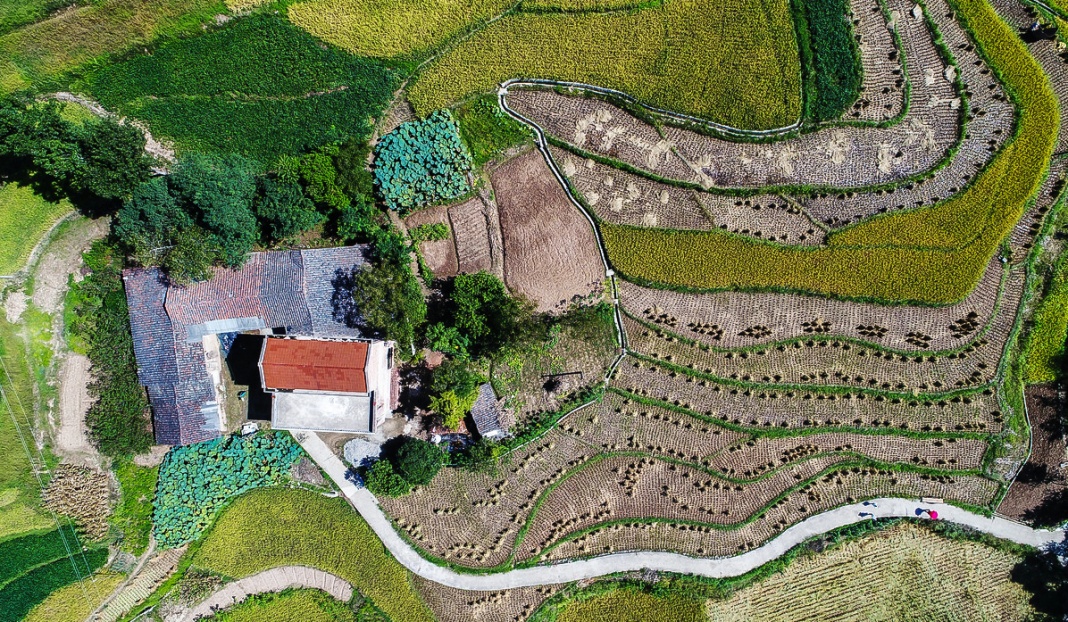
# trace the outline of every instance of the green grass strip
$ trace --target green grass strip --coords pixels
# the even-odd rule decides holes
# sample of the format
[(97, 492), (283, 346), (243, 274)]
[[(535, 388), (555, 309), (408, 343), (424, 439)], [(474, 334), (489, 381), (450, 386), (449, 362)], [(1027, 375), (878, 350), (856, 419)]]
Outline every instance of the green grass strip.
[(80, 551), (79, 542), (72, 528), (68, 526), (61, 529), (35, 533), (0, 541), (0, 577), (0, 586), (33, 568), (60, 558), (65, 558), (69, 550)]

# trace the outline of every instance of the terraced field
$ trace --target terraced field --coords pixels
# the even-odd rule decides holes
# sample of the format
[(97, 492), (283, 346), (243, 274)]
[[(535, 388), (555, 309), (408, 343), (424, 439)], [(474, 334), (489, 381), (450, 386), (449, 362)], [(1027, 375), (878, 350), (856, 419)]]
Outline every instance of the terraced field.
[(527, 82), (508, 85), (499, 100), (514, 117), (544, 131), (543, 155), (595, 224), (611, 265), (625, 358), (609, 373), (606, 396), (564, 416), (551, 431), (510, 453), (494, 473), (448, 470), (404, 499), (381, 501), (411, 542), (438, 561), (482, 569), (570, 559), (626, 550), (671, 550), (699, 556), (724, 556), (754, 548), (808, 515), (876, 496), (939, 497), (969, 508), (995, 509), (1028, 448), (1018, 377), (1009, 364), (1035, 300), (1035, 258), (1049, 250), (1050, 222), (1060, 205), (1067, 163), (1052, 156), (1068, 143), (1059, 130), (1065, 63), (1049, 38), (1025, 42), (1015, 34), (1045, 17), (1015, 0), (932, 0), (921, 5), (901, 0), (855, 0), (850, 8), (864, 74), (859, 98), (839, 119), (771, 140), (748, 142), (634, 103)]

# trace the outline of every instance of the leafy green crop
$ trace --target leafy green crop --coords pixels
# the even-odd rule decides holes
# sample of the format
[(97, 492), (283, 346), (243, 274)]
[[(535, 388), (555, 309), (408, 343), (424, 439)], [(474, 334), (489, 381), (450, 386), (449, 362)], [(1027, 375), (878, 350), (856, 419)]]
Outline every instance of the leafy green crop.
[(378, 115), (390, 99), (398, 78), (396, 71), (375, 60), (355, 57), (323, 44), (278, 16), (258, 13), (232, 22), (224, 27), (202, 35), (169, 43), (150, 55), (141, 55), (103, 69), (88, 79), (88, 88), (105, 105), (146, 121), (155, 133), (173, 139), (179, 151), (237, 152), (271, 165), (280, 154), (294, 155), (350, 136), (365, 139), (371, 132), (370, 118)]
[(61, 534), (58, 529), (40, 533), (33, 533), (0, 542), (0, 560), (4, 560), (0, 567), (0, 586), (31, 568), (67, 555), (67, 546), (76, 549), (80, 548), (76, 535), (70, 527), (64, 527)]
[(426, 119), (404, 123), (380, 140), (375, 150), (375, 183), (388, 208), (404, 212), (460, 197), (470, 190), (466, 175), (471, 169), (473, 159), (460, 138), (459, 129), (451, 114), (445, 110), (439, 110), (430, 114)]
[(229, 499), (254, 488), (279, 484), (284, 481), (291, 465), (300, 456), (300, 448), (287, 433), (267, 433), (249, 437), (231, 436), (171, 449), (161, 465), (153, 515), (155, 537), (162, 547), (174, 547), (197, 538), (213, 519), (216, 513)]

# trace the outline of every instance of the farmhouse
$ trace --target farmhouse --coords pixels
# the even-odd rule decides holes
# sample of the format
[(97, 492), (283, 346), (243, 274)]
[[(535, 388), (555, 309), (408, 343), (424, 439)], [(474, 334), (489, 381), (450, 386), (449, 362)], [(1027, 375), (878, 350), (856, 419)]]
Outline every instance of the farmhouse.
[(327, 340), (301, 337), (267, 337), (264, 341), (258, 365), (263, 389), (271, 395), (272, 427), (277, 429), (355, 433), (372, 433), (391, 412), (393, 353), (392, 345), (379, 341), (340, 339)]
[[(171, 286), (158, 268), (125, 270), (124, 280), (139, 380), (146, 387), (153, 410), (155, 442), (174, 445), (198, 442), (220, 436), (226, 429), (226, 417), (219, 404), (223, 403), (223, 350), (218, 337), (240, 333), (310, 337), (321, 340), (350, 340), (362, 338), (359, 330), (346, 324), (344, 284), (351, 271), (365, 264), (363, 246), (253, 253), (239, 270), (218, 268), (211, 279), (184, 287)], [(369, 372), (368, 359), (364, 359), (365, 383), (361, 391), (336, 391), (308, 386), (294, 375), (272, 386), (275, 405), (280, 394), (283, 413), (300, 412), (293, 403), (299, 394), (306, 400), (347, 399), (350, 407), (358, 402), (366, 407), (365, 428), (371, 429), (390, 410), (397, 393), (379, 375), (391, 376), (394, 370), (382, 370), (380, 360), (390, 361), (388, 345), (365, 341), (354, 341), (374, 356), (375, 372)], [(309, 374), (341, 373), (317, 368)], [(293, 346), (281, 347), (281, 354)], [(291, 421), (283, 416), (283, 425)]]

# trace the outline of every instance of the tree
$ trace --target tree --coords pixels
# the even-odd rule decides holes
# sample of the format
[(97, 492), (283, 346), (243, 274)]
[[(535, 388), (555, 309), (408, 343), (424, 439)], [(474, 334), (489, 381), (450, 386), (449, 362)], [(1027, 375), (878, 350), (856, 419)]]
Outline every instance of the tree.
[(417, 331), (425, 321), (427, 309), (421, 289), (406, 265), (388, 262), (363, 268), (356, 274), (351, 292), (351, 300), (362, 324), (372, 333), (395, 341), (413, 350)]
[(364, 472), (364, 482), (367, 489), (375, 495), (394, 497), (401, 496), (411, 491), (412, 486), (399, 475), (395, 471), (389, 460), (378, 460)]
[(343, 241), (348, 242), (370, 238), (379, 228), (377, 221), (379, 213), (375, 208), (373, 202), (369, 197), (361, 195), (355, 198), (351, 203), (340, 210), (337, 227), (337, 236)]
[(186, 285), (193, 282), (204, 281), (212, 276), (211, 268), (217, 254), (208, 235), (197, 226), (178, 233), (175, 243), (167, 253), (161, 264), (171, 282), (178, 285)]
[(139, 258), (142, 263), (148, 264), (153, 263), (165, 247), (172, 246), (178, 233), (192, 227), (194, 223), (193, 219), (179, 204), (164, 177), (157, 177), (139, 185), (118, 212), (113, 225), (116, 238), (123, 241)]
[(396, 472), (406, 481), (414, 486), (419, 486), (428, 484), (443, 466), (445, 455), (436, 445), (414, 437), (404, 437), (401, 442), (392, 460)]
[(121, 125), (111, 118), (87, 123), (79, 134), (78, 143), (83, 163), (74, 181), (79, 189), (104, 199), (115, 200), (129, 197), (138, 186), (151, 175), (149, 160), (144, 151), (146, 141), (141, 131), (129, 125)]
[(430, 349), (460, 358), (468, 358), (469, 341), (466, 336), (460, 334), (455, 326), (447, 326), (443, 323), (438, 322), (428, 328), (426, 336)]
[(469, 341), (473, 355), (482, 355), (497, 351), (504, 347), (515, 344), (524, 333), (525, 325), (531, 323), (532, 311), (529, 304), (525, 304), (510, 295), (505, 286), (497, 277), (486, 272), (474, 274), (463, 274), (454, 278), (450, 296), (453, 326)]
[(481, 375), (472, 370), (464, 360), (451, 359), (444, 362), (433, 370), (429, 386), (432, 393), (438, 395), (451, 390), (459, 396), (466, 396), (474, 393), (484, 379)]
[(264, 238), (276, 241), (287, 240), (295, 237), (326, 220), (316, 209), (312, 201), (308, 198), (299, 184), (292, 182), (288, 182), (269, 177), (262, 177), (259, 181), (255, 211), (263, 231)]
[(255, 244), (257, 233), (257, 222), (252, 210), (252, 203), (255, 195), (257, 166), (253, 161), (235, 154), (220, 156), (193, 153), (182, 158), (170, 178), (170, 186), (187, 212), (192, 215), (210, 235), (219, 250), (221, 262), (230, 267), (241, 267)]

